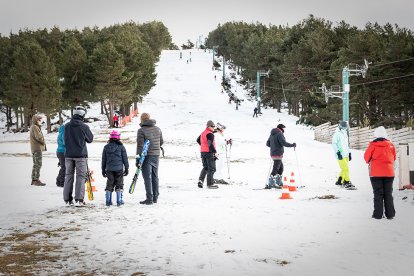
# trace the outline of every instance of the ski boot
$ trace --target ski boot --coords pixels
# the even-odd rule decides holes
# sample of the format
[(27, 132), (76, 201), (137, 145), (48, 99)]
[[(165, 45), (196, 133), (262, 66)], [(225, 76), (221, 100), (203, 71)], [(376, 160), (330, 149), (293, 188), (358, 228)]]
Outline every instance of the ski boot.
[(203, 182), (200, 180), (199, 180), (197, 185), (198, 185), (199, 188), (203, 188)]
[(343, 177), (339, 176), (336, 183), (334, 184), (337, 185), (342, 185), (342, 178)]
[(123, 200), (122, 191), (116, 191), (117, 201), (117, 205), (118, 207), (124, 204)]
[(270, 174), (268, 181), (268, 183), (265, 188), (268, 189), (275, 188), (276, 186), (276, 181), (275, 176), (271, 175)]
[(280, 189), (283, 187), (282, 176), (278, 174), (276, 174), (275, 178), (274, 176), (275, 180), (275, 188)]
[(111, 204), (112, 206), (112, 192), (110, 191), (106, 191), (106, 205), (108, 208)]
[(349, 181), (344, 181), (344, 188), (348, 190), (356, 190), (356, 187)]

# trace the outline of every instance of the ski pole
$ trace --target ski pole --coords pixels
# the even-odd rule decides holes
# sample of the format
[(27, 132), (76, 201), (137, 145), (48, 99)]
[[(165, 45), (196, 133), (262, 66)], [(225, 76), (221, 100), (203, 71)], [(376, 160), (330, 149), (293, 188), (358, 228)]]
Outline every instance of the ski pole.
[(265, 188), (268, 184), (269, 178), (271, 172), (273, 160), (271, 158), (270, 160), (270, 164), (268, 172), (265, 183)]
[(228, 179), (230, 179), (230, 170), (229, 157), (227, 149), (227, 142), (225, 145), (226, 154), (226, 158), (228, 173)]
[(303, 184), (300, 171), (299, 163), (296, 151), (296, 147), (294, 147), (294, 150), (296, 159), (296, 163), (298, 170), (299, 178), (299, 180), (301, 184), (302, 186)]

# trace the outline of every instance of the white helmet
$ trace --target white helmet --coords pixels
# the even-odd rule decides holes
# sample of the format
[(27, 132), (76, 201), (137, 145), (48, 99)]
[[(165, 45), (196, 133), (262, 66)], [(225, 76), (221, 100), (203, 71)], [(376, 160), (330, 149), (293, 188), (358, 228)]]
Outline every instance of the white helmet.
[(84, 117), (86, 114), (86, 108), (81, 106), (76, 106), (73, 111), (74, 116), (75, 115), (78, 115), (82, 117)]

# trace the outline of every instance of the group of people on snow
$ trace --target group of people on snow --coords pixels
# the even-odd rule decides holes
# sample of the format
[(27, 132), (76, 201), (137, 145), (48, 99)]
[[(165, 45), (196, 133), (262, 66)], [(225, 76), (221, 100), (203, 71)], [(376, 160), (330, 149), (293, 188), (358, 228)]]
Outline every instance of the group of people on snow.
[[(56, 185), (63, 188), (63, 199), (68, 204), (84, 205), (85, 187), (88, 170), (88, 153), (86, 143), (92, 143), (94, 137), (88, 126), (84, 122), (86, 111), (85, 107), (78, 106), (73, 111), (73, 115), (70, 121), (60, 126), (57, 140), (58, 146), (56, 152), (60, 168), (56, 181)], [(394, 175), (394, 163), (396, 159), (396, 151), (392, 142), (388, 140), (385, 128), (381, 126), (374, 130), (374, 139), (369, 145), (364, 154), (364, 158), (369, 167), (369, 173), (374, 195), (374, 205), (373, 218), (380, 219), (385, 215), (388, 219), (394, 218), (395, 212), (392, 195)], [(137, 132), (136, 165), (142, 170), (147, 198), (139, 203), (148, 205), (157, 203), (159, 194), (159, 179), (158, 175), (159, 159), (163, 143), (162, 131), (148, 113), (143, 113), (140, 118), (140, 127)], [(197, 185), (201, 189), (207, 176), (207, 188), (218, 189), (217, 183), (227, 184), (223, 177), (224, 165), (226, 160), (228, 171), (229, 153), (232, 143), (232, 139), (225, 139), (224, 134), (226, 126), (209, 120), (206, 125), (206, 129), (200, 134), (196, 140), (200, 147), (202, 166)], [(112, 192), (116, 192), (118, 206), (123, 204), (122, 194), (124, 185), (123, 178), (129, 174), (129, 165), (125, 148), (120, 140), (120, 132), (113, 130), (110, 135), (109, 139), (103, 150), (101, 167), (103, 176), (107, 178), (106, 191), (106, 206), (112, 205)], [(296, 143), (288, 143), (284, 137), (285, 125), (279, 123), (276, 128), (272, 129), (266, 144), (270, 149), (270, 156), (273, 161), (273, 165), (266, 188), (274, 188), (279, 189), (283, 186), (282, 175), (284, 170), (283, 161), (284, 147), (291, 147), (296, 148)], [(332, 146), (340, 168), (340, 173), (335, 184), (351, 190), (357, 189), (350, 180), (349, 163), (352, 159), (349, 145), (348, 124), (341, 120), (332, 138)], [(42, 117), (36, 114), (33, 118), (30, 130), (30, 142), (33, 160), (32, 179), (31, 185), (40, 186), (46, 185), (40, 179), (40, 169), (42, 165), (42, 152), (46, 150), (46, 144), (41, 129)], [(150, 146), (141, 168), (139, 161), (145, 140), (150, 140)], [(75, 181), (75, 192), (73, 197), (73, 185)]]

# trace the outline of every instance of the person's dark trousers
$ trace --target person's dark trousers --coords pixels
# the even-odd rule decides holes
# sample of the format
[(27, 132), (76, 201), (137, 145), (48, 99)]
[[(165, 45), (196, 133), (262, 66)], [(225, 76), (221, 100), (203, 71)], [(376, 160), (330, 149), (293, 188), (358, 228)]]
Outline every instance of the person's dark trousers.
[(394, 177), (372, 177), (370, 178), (373, 189), (374, 197), (374, 207), (373, 218), (381, 219), (383, 215), (385, 208), (385, 216), (390, 219), (395, 216), (395, 212), (392, 193), (393, 189), (393, 183)]
[(113, 192), (115, 188), (115, 191), (123, 191), (123, 185), (124, 187), (123, 178), (123, 170), (119, 171), (106, 171), (107, 177), (107, 181), (105, 191), (108, 191)]
[(118, 128), (119, 126), (119, 125), (118, 121), (114, 121), (114, 127)]
[(284, 166), (283, 165), (282, 160), (274, 160), (273, 167), (271, 174), (273, 176), (275, 176), (277, 174), (282, 175), (284, 170)]
[(146, 156), (144, 161), (142, 165), (142, 175), (143, 175), (146, 192), (146, 199), (152, 202), (156, 202), (158, 198), (159, 194), (159, 183), (158, 172), (159, 160), (159, 156), (155, 155), (149, 155), (147, 156)]
[(215, 160), (214, 158), (214, 154), (209, 152), (202, 152), (201, 155), (202, 162), (203, 168), (200, 174), (199, 181), (200, 179), (203, 183), (206, 176), (207, 174), (207, 186), (209, 186), (213, 185), (213, 176), (216, 170)]
[(56, 185), (59, 187), (64, 187), (65, 175), (65, 169), (66, 171), (65, 163), (65, 159), (64, 152), (57, 152), (56, 154), (59, 161), (58, 160), (60, 168), (58, 175), (56, 179)]

